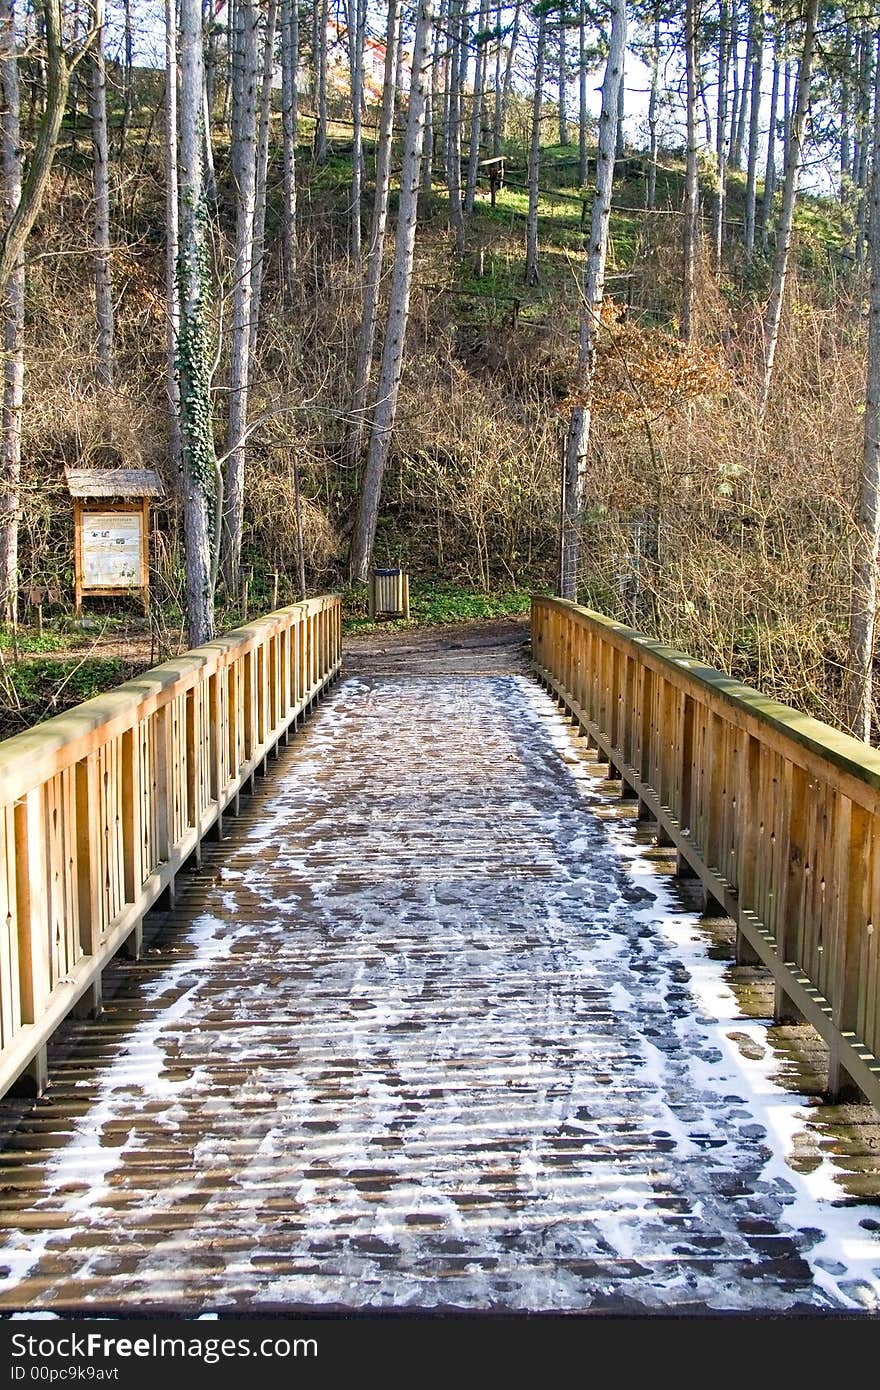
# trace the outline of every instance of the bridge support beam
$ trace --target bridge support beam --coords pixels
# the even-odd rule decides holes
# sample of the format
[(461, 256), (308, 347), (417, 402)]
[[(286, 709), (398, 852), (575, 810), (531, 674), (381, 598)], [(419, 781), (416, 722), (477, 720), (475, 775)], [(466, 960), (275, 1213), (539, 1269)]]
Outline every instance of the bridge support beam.
[(141, 959), (143, 947), (143, 920), (139, 919), (120, 949), (121, 953), (125, 958), (136, 961)]
[(826, 1096), (829, 1100), (839, 1103), (864, 1101), (863, 1094), (846, 1069), (841, 1052), (832, 1047), (829, 1054)]
[(103, 1008), (102, 997), (102, 977), (99, 973), (90, 983), (86, 990), (80, 997), (71, 1012), (73, 1017), (80, 1020), (99, 1018)]
[(27, 1099), (37, 1099), (43, 1095), (48, 1084), (48, 1067), (47, 1048), (44, 1043), (36, 1052), (19, 1075), (8, 1091), (10, 1096)]

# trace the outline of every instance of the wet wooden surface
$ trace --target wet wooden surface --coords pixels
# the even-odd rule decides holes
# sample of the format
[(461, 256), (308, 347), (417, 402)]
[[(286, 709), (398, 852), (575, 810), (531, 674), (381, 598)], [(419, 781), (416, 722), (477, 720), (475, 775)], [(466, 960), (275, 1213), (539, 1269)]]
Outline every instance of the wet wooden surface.
[(876, 1308), (880, 1280), (880, 1207), (847, 1205), (843, 1188), (817, 1198), (807, 1174), (788, 1163), (774, 1126), (789, 1097), (761, 1097), (764, 1074), (729, 1035), (756, 1036), (753, 1021), (727, 988), (695, 917), (628, 863), (567, 726), (546, 694), (521, 675), (374, 675), (344, 680), (270, 772), (224, 844), (211, 846), (138, 962), (117, 961), (101, 1018), (67, 1024), (51, 1050), (52, 1086), (39, 1103), (5, 1102), (0, 1157), (0, 1307), (152, 1309), (419, 1307), (536, 1310)]

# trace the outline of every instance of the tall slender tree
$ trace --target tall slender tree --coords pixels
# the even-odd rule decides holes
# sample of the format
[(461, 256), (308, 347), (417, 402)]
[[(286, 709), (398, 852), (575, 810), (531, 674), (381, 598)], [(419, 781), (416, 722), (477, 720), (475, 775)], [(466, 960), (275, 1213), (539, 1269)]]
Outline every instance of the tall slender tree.
[(257, 91), (260, 70), (259, 53), (259, 8), (257, 0), (238, 0), (241, 43), (241, 77), (233, 96), (238, 106), (232, 122), (235, 134), (234, 169), (236, 201), (236, 242), (233, 272), (230, 338), (229, 425), (224, 483), (225, 505), (221, 553), (223, 577), (228, 593), (237, 593), (239, 585), (243, 520), (246, 441), (251, 360), (252, 276), (256, 195)]
[(789, 263), (795, 207), (803, 159), (803, 150), (807, 115), (810, 99), (812, 67), (814, 59), (819, 0), (806, 0), (804, 36), (799, 69), (795, 107), (788, 134), (785, 179), (777, 235), (776, 254), (763, 326), (764, 365), (760, 394), (760, 411), (762, 418), (765, 413), (771, 388)]
[(626, 51), (627, 19), (626, 0), (613, 0), (609, 48), (603, 84), (598, 146), (596, 185), (592, 210), (589, 247), (582, 294), (577, 373), (565, 448), (564, 487), (560, 579), (560, 592), (563, 597), (576, 601), (582, 517), (584, 511), (593, 403), (593, 389), (597, 340), (601, 329), (618, 119), (618, 103)]
[(63, 0), (36, 0), (35, 9), (39, 16), (45, 53), (43, 85), (44, 98), (33, 148), (23, 174), (20, 198), (9, 216), (0, 238), (0, 299), (4, 298), (10, 277), (17, 272), (21, 254), (41, 208), (50, 177), (63, 116), (66, 109), (71, 74), (86, 52), (86, 47), (75, 38), (70, 48), (65, 45)]
[(471, 113), (471, 124), (464, 211), (469, 214), (473, 212), (478, 174), (482, 120), (483, 97), (485, 82), (488, 30), (489, 0), (480, 0), (478, 30), (474, 38), (475, 56), (474, 80)]
[[(854, 735), (870, 744), (873, 706), (873, 670), (878, 608), (878, 560), (880, 556), (880, 102), (874, 104), (872, 174), (867, 234), (870, 281), (866, 390), (861, 467), (855, 536), (855, 552), (851, 584), (851, 606), (849, 630), (849, 659), (845, 693), (847, 726)], [(878, 34), (877, 45), (878, 72), (880, 68), (880, 38)]]
[(89, 99), (93, 153), (92, 170), (94, 197), (93, 247), (94, 253), (94, 274), (97, 332), (97, 379), (103, 385), (111, 385), (113, 380), (113, 356), (114, 314), (110, 264), (110, 186), (104, 39), (106, 17), (104, 0), (93, 0), (95, 32), (90, 57)]
[[(18, 547), (24, 366), (23, 338), (25, 303), (25, 253), (23, 245), (6, 287), (3, 306), (3, 393), (0, 426), (0, 620), (14, 624), (17, 616), (18, 577)], [(14, 0), (0, 0), (0, 90), (2, 109), (0, 116), (0, 178), (2, 182), (2, 216), (6, 225), (21, 200), (22, 190), (22, 162), (20, 120), (20, 90), (15, 26), (16, 16)]]
[(296, 153), (298, 138), (299, 13), (297, 0), (281, 0), (281, 83), (283, 170), (282, 199), (282, 280), (287, 297), (292, 297), (296, 262), (296, 226), (297, 210)]
[(165, 143), (166, 320), (166, 339), (167, 359), (166, 380), (168, 400), (170, 455), (173, 477), (182, 491), (180, 415), (180, 396), (176, 364), (180, 318), (179, 288), (178, 281), (180, 244), (178, 191), (179, 175), (178, 148), (178, 69), (176, 0), (165, 0)]
[(211, 347), (207, 321), (209, 293), (205, 229), (207, 218), (202, 172), (201, 110), (204, 80), (201, 0), (180, 0), (180, 62), (181, 70), (179, 191), (180, 201), (180, 246), (179, 269), (180, 325), (177, 348), (182, 456), (188, 640), (192, 647), (212, 639), (214, 628), (214, 587), (216, 572), (216, 544), (218, 497), (211, 413)]
[(716, 199), (714, 229), (714, 246), (716, 270), (720, 275), (724, 240), (727, 182), (728, 146), (727, 117), (730, 27), (730, 0), (720, 0), (718, 50), (718, 89), (716, 135), (716, 165), (718, 186)]
[(534, 90), (532, 108), (532, 125), (528, 172), (528, 205), (526, 234), (525, 283), (531, 287), (539, 283), (538, 254), (538, 216), (542, 110), (547, 28), (547, 12), (545, 7), (539, 10)]
[(347, 443), (347, 452), (351, 466), (355, 469), (359, 463), (365, 428), (369, 383), (372, 366), (388, 211), (395, 98), (396, 47), (401, 0), (389, 0), (387, 18), (382, 101), (377, 152), (376, 181), (357, 355)]
[(746, 260), (750, 259), (754, 249), (756, 221), (757, 184), (763, 65), (764, 29), (763, 0), (758, 0), (753, 12), (753, 29), (751, 81), (744, 230), (744, 244)]
[(370, 567), (375, 539), (382, 482), (387, 462), (395, 419), (402, 370), (414, 259), (424, 117), (430, 74), (434, 17), (434, 0), (419, 0), (413, 49), (412, 70), (405, 140), (400, 180), (400, 195), (388, 316), (368, 453), (363, 475), (360, 500), (351, 543), (350, 570), (354, 581), (364, 582)]
[(688, 343), (692, 336), (698, 225), (698, 203), (699, 197), (697, 127), (697, 91), (698, 61), (697, 38), (698, 0), (686, 0), (685, 23), (686, 111), (686, 161), (685, 192), (682, 225), (683, 269), (682, 294), (680, 318), (680, 337)]

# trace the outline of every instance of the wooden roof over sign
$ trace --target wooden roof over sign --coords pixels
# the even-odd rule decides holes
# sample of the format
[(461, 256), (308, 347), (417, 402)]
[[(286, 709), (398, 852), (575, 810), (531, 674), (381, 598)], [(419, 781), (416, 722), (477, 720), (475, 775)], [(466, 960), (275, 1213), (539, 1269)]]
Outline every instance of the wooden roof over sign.
[(82, 469), (68, 468), (64, 472), (71, 497), (80, 499), (161, 497), (164, 491), (160, 476), (155, 470), (146, 468), (133, 469), (100, 468)]

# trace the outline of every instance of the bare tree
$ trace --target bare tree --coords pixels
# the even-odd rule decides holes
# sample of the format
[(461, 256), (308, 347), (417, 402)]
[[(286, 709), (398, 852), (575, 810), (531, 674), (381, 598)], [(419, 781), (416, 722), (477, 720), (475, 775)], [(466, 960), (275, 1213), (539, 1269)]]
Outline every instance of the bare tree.
[(646, 194), (646, 204), (649, 209), (655, 208), (658, 158), (658, 120), (661, 26), (661, 0), (654, 0), (652, 19), (653, 28), (649, 62), (651, 78), (648, 110), (649, 152), (649, 159)]
[(542, 108), (547, 26), (546, 10), (542, 9), (538, 18), (537, 48), (532, 115), (532, 127), (528, 171), (528, 209), (526, 227), (525, 283), (531, 287), (539, 283), (538, 256), (538, 219)]
[[(578, 59), (579, 121), (579, 181), (582, 188), (586, 187), (589, 176), (588, 145), (588, 84), (587, 61), (587, 15), (586, 0), (581, 0), (578, 25), (579, 54)], [(653, 161), (649, 174), (649, 185), (652, 171), (656, 183), (656, 63), (652, 75), (651, 104), (649, 102), (649, 128), (651, 132)], [(649, 206), (653, 205), (653, 201), (649, 201)]]
[(22, 182), (21, 195), (4, 228), (0, 244), (0, 298), (5, 297), (8, 282), (19, 266), (21, 254), (40, 210), (50, 177), (62, 119), (66, 108), (71, 72), (84, 53), (90, 35), (72, 51), (64, 46), (63, 0), (40, 0), (35, 6), (40, 17), (45, 47), (45, 100), (34, 145)]
[(698, 201), (699, 195), (698, 172), (697, 125), (696, 117), (698, 60), (697, 45), (697, 0), (686, 0), (685, 23), (686, 103), (686, 125), (687, 135), (685, 190), (682, 225), (683, 269), (682, 298), (680, 317), (680, 336), (686, 342), (690, 342), (693, 327), (692, 322), (694, 298), (698, 219)]
[(460, 256), (464, 253), (465, 236), (461, 188), (461, 154), (462, 90), (465, 64), (466, 0), (450, 0), (450, 35), (452, 44), (448, 109), (448, 134), (447, 183), (449, 198), (449, 211), (454, 237), (456, 254)]
[(134, 39), (131, 6), (131, 0), (123, 0), (123, 108), (122, 119), (119, 130), (118, 151), (120, 159), (124, 157), (132, 114), (133, 95)]
[(771, 387), (789, 262), (795, 206), (803, 157), (803, 148), (807, 113), (809, 105), (819, 0), (806, 0), (805, 27), (797, 87), (797, 99), (788, 134), (785, 178), (777, 237), (776, 253), (770, 291), (763, 324), (764, 366), (760, 397), (760, 414), (764, 417)]
[(241, 76), (233, 95), (235, 144), (233, 166), (236, 185), (236, 243), (233, 273), (230, 339), (230, 387), (229, 426), (225, 471), (225, 506), (221, 552), (223, 579), (229, 593), (237, 593), (239, 584), (244, 498), (245, 451), (251, 366), (250, 351), (251, 344), (252, 278), (256, 183), (257, 86), (260, 68), (258, 51), (259, 11), (257, 0), (238, 0), (241, 40)]
[(180, 324), (176, 355), (179, 384), (182, 457), (188, 639), (192, 647), (212, 639), (214, 628), (214, 587), (216, 572), (216, 531), (219, 524), (216, 468), (211, 420), (211, 348), (207, 323), (208, 279), (205, 234), (206, 212), (202, 172), (202, 96), (204, 84), (201, 0), (180, 0), (180, 49), (181, 71), (180, 130), (180, 249), (179, 266)]
[(558, 106), (559, 144), (565, 148), (569, 143), (567, 112), (567, 91), (568, 69), (567, 37), (565, 3), (560, 6), (559, 25), (558, 76)]
[(288, 297), (292, 295), (296, 260), (296, 218), (297, 214), (296, 153), (298, 138), (298, 95), (299, 21), (297, 0), (281, 0), (281, 79), (283, 166), (282, 214), (282, 280)]
[(110, 212), (109, 157), (104, 46), (105, 10), (104, 0), (93, 0), (95, 32), (89, 63), (89, 100), (93, 151), (92, 170), (95, 209), (93, 232), (95, 294), (97, 329), (97, 379), (103, 385), (111, 385), (113, 380), (113, 354), (114, 314), (110, 264)]
[(326, 162), (328, 151), (327, 61), (328, 31), (329, 11), (328, 0), (313, 0), (318, 17), (317, 90), (317, 122), (314, 155), (316, 162), (320, 164)]
[(483, 97), (485, 82), (487, 47), (487, 33), (489, 9), (489, 0), (480, 0), (480, 7), (478, 23), (479, 27), (475, 39), (475, 71), (471, 115), (470, 139), (464, 210), (468, 214), (473, 213), (479, 163)]
[(361, 261), (361, 213), (363, 158), (362, 124), (364, 79), (364, 54), (367, 14), (366, 0), (349, 0), (350, 14), (350, 50), (351, 98), (353, 129), (352, 168), (350, 202), (350, 254), (354, 268), (359, 270)]
[(166, 58), (165, 103), (166, 239), (166, 331), (170, 453), (173, 475), (178, 486), (182, 486), (181, 464), (180, 399), (176, 363), (180, 316), (178, 277), (179, 252), (178, 157), (178, 81), (176, 0), (165, 0), (165, 52)]
[[(3, 308), (3, 346), (4, 350), (2, 420), (0, 424), (0, 616), (4, 622), (15, 624), (17, 615), (18, 577), (18, 544), (24, 360), (22, 339), (25, 303), (25, 253), (22, 245), (17, 263), (7, 282)], [(20, 93), (15, 31), (16, 16), (14, 0), (0, 0), (0, 88), (3, 106), (0, 117), (0, 170), (2, 177), (2, 208), (5, 224), (21, 201), (22, 165), (20, 126)]]
[(763, 69), (764, 27), (763, 0), (758, 0), (753, 9), (753, 28), (750, 108), (745, 209), (744, 242), (746, 261), (750, 259), (754, 249), (756, 218), (757, 172), (760, 129), (761, 89)]
[[(849, 659), (846, 686), (846, 721), (852, 734), (869, 743), (871, 734), (874, 654), (877, 622), (878, 583), (878, 558), (880, 554), (880, 103), (874, 104), (872, 175), (867, 233), (870, 285), (866, 390), (860, 484), (856, 525), (856, 544), (851, 583), (851, 609), (849, 635)], [(878, 36), (877, 57), (880, 71), (880, 40)]]
[(389, 0), (386, 32), (383, 91), (376, 164), (376, 183), (369, 245), (351, 410), (351, 417), (347, 440), (347, 454), (353, 468), (359, 463), (365, 425), (369, 383), (372, 366), (388, 209), (395, 100), (396, 47), (401, 0)]
[(419, 0), (413, 52), (409, 107), (400, 182), (400, 197), (388, 316), (369, 446), (350, 552), (351, 575), (355, 581), (364, 583), (371, 563), (376, 531), (381, 488), (395, 420), (405, 345), (414, 257), (425, 105), (430, 77), (434, 0)]
[(563, 597), (576, 600), (580, 539), (580, 527), (586, 492), (586, 470), (591, 428), (596, 346), (601, 324), (618, 122), (618, 104), (625, 59), (627, 24), (626, 0), (614, 0), (608, 55), (603, 83), (597, 159), (596, 187), (593, 202), (589, 246), (581, 308), (577, 375), (566, 443), (561, 556), (560, 592)]
[(513, 67), (517, 50), (521, 24), (522, 0), (516, 0), (513, 23), (511, 28), (502, 84), (496, 95), (493, 123), (493, 156), (498, 156), (500, 152), (511, 88)]
[(728, 152), (727, 112), (728, 92), (730, 21), (730, 0), (721, 0), (719, 18), (718, 61), (718, 88), (716, 134), (716, 161), (718, 186), (715, 209), (714, 234), (715, 265), (717, 273), (721, 272), (725, 225)]
[(768, 130), (765, 175), (760, 217), (760, 225), (762, 246), (766, 249), (772, 207), (776, 184), (776, 132), (780, 70), (778, 30), (773, 36), (773, 65)]
[(251, 291), (249, 369), (252, 374), (255, 358), (261, 310), (263, 280), (266, 252), (265, 231), (272, 86), (275, 52), (275, 39), (279, 0), (269, 0), (264, 23), (262, 76), (256, 154), (254, 224), (251, 275)]

